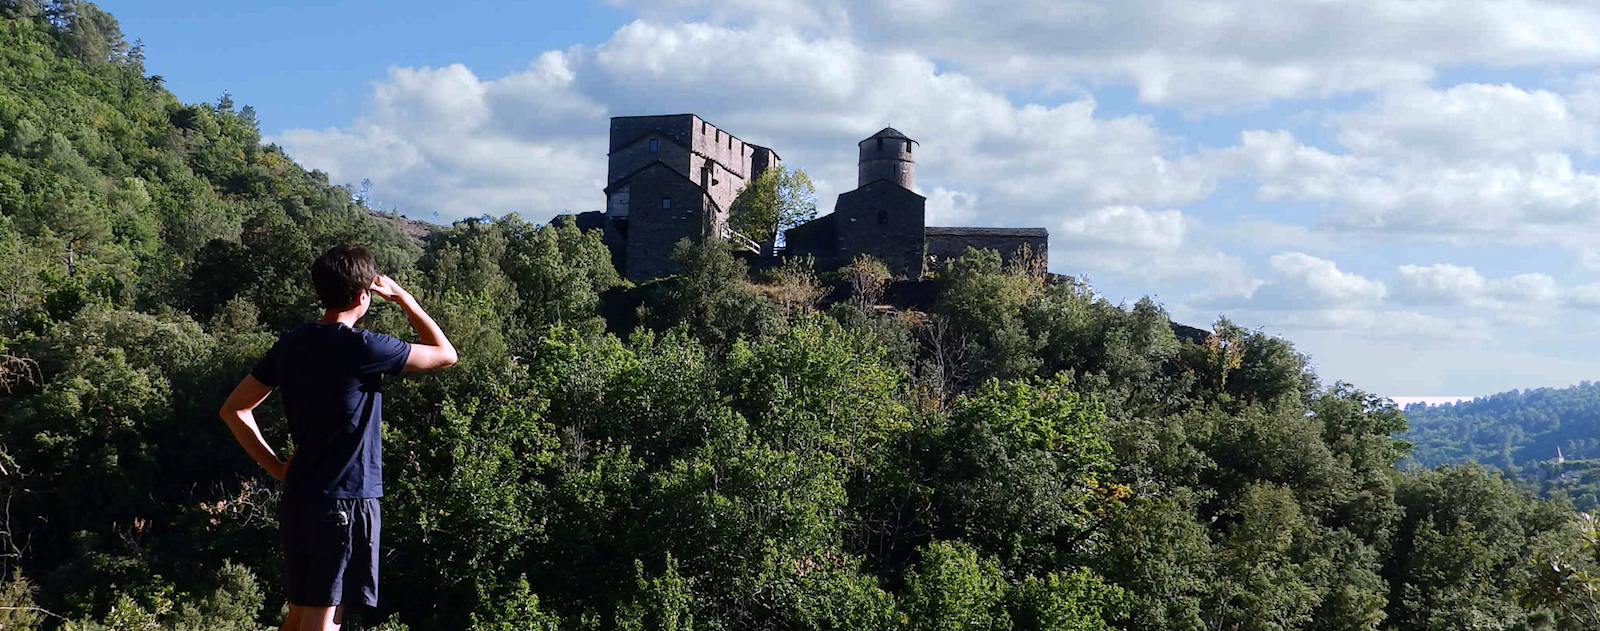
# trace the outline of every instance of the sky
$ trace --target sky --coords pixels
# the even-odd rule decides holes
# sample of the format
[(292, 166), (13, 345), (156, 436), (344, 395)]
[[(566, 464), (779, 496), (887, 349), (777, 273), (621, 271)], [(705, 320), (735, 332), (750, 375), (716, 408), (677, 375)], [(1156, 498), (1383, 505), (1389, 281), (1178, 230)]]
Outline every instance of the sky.
[(322, 2), (229, 3), (104, 0), (127, 35), (144, 41), (148, 68), (185, 102), (215, 101), (223, 91), (257, 110), (265, 139), (340, 183), (370, 181), (377, 204), (430, 222), (515, 212), (532, 221), (603, 207), (607, 121), (611, 116), (693, 112), (749, 142), (769, 146), (816, 181), (821, 213), (855, 184), (856, 142), (890, 124), (918, 141), (917, 189), (928, 198), (929, 225), (1042, 226), (1050, 231), (1050, 269), (1085, 279), (1113, 303), (1153, 296), (1180, 322), (1204, 328), (1222, 318), (1292, 340), (1327, 383), (1342, 381), (1398, 400), (1441, 400), (1594, 380), (1600, 325), (1600, 4), (1564, 0), (1326, 1), (1034, 0), (1000, 3), (965, 0), (692, 0), (522, 3)]

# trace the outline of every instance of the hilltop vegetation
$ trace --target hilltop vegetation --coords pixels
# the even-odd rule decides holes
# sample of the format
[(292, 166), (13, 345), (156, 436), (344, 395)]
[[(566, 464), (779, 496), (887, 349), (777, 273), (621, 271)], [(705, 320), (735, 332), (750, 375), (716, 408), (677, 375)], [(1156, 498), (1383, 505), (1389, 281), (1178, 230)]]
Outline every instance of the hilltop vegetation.
[(1554, 459), (1558, 448), (1568, 460), (1600, 457), (1600, 384), (1584, 382), (1568, 388), (1546, 388), (1510, 391), (1457, 403), (1429, 406), (1415, 403), (1404, 410), (1412, 426), (1406, 437), (1416, 446), (1411, 457), (1425, 466), (1475, 461), (1511, 470)]
[[(86, 3), (0, 0), (0, 388), (0, 626), (91, 629), (253, 629), (276, 622), (283, 602), (275, 517), (278, 486), (243, 454), (214, 413), (222, 398), (282, 330), (317, 315), (305, 267), (323, 247), (352, 240), (376, 250), (381, 268), (415, 291), (456, 342), (463, 362), (449, 372), (387, 382), (382, 609), (354, 617), (356, 625), (394, 629), (973, 629), (1284, 630), (1581, 629), (1593, 619), (1579, 586), (1597, 563), (1569, 506), (1540, 500), (1476, 465), (1400, 474), (1405, 419), (1391, 403), (1344, 384), (1321, 384), (1289, 342), (1220, 321), (1204, 341), (1177, 340), (1159, 304), (1111, 305), (1086, 286), (973, 250), (937, 271), (938, 301), (925, 313), (878, 313), (869, 261), (844, 274), (853, 298), (822, 309), (816, 271), (796, 262), (754, 280), (723, 245), (680, 246), (681, 275), (636, 287), (620, 282), (597, 235), (505, 217), (460, 221), (417, 241), (261, 140), (249, 107), (180, 104), (145, 72), (111, 17)], [(404, 336), (408, 327), (397, 310), (378, 307), (365, 326)], [(276, 397), (258, 414), (271, 441), (288, 448)], [(636, 313), (609, 314), (606, 300), (642, 305)]]
[[(1429, 406), (1414, 404), (1404, 409), (1412, 428), (1404, 437), (1415, 445), (1410, 459), (1425, 466), (1478, 462), (1494, 466), (1511, 473), (1518, 484), (1547, 497), (1564, 497), (1585, 512), (1600, 510), (1600, 428), (1600, 384), (1585, 382), (1564, 389), (1547, 388), (1512, 391), (1452, 404)], [(1554, 462), (1559, 450), (1565, 462)]]

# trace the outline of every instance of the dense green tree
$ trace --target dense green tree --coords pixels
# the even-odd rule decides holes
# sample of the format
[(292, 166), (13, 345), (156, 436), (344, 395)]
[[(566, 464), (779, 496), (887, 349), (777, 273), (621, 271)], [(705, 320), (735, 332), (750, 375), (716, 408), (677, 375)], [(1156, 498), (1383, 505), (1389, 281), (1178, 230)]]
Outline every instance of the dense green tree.
[(816, 214), (816, 197), (814, 187), (808, 175), (802, 170), (778, 166), (765, 170), (742, 189), (729, 207), (729, 224), (732, 229), (759, 243), (765, 243), (773, 239), (783, 231), (815, 218)]
[[(678, 245), (679, 274), (636, 286), (621, 281), (597, 232), (510, 216), (472, 218), (410, 237), (398, 217), (370, 211), (362, 194), (301, 168), (261, 139), (254, 112), (225, 94), (212, 104), (181, 104), (144, 70), (111, 16), (83, 1), (0, 0), (0, 268), (0, 514), (0, 625), (96, 629), (244, 629), (276, 624), (283, 600), (275, 516), (280, 486), (243, 457), (214, 410), (280, 333), (321, 311), (305, 281), (311, 257), (336, 242), (367, 244), (382, 270), (413, 289), (455, 341), (463, 360), (451, 371), (386, 384), (384, 597), (378, 611), (351, 615), (364, 628), (591, 629), (745, 629), (1360, 630), (1587, 628), (1593, 621), (1594, 533), (1563, 503), (1544, 501), (1481, 467), (1395, 468), (1412, 440), (1420, 463), (1471, 458), (1524, 468), (1527, 487), (1591, 500), (1600, 480), (1596, 462), (1536, 463), (1548, 447), (1586, 458), (1600, 443), (1586, 433), (1594, 388), (1523, 392), (1450, 408), (1406, 411), (1348, 384), (1323, 385), (1292, 343), (1220, 319), (1209, 332), (1175, 326), (1155, 301), (1110, 304), (1083, 282), (1046, 273), (1038, 256), (971, 250), (909, 287), (933, 292), (926, 304), (881, 305), (888, 281), (863, 259), (841, 278), (819, 279), (803, 260), (754, 276), (724, 242)], [(747, 192), (735, 217), (767, 232), (811, 213), (797, 172), (772, 171)], [(403, 313), (378, 304), (362, 326), (409, 336)], [(258, 412), (269, 441), (290, 449), (276, 397)]]

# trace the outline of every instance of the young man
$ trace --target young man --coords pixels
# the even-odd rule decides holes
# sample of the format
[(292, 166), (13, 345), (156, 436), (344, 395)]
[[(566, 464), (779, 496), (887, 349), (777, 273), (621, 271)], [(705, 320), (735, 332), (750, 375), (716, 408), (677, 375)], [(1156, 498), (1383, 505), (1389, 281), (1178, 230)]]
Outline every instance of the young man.
[[(380, 428), (382, 406), (381, 375), (443, 368), (456, 363), (457, 353), (445, 335), (408, 292), (378, 272), (371, 254), (357, 245), (339, 245), (327, 250), (311, 266), (312, 281), (325, 312), (321, 318), (285, 333), (232, 392), (218, 413), (247, 452), (274, 477), (286, 482), (280, 514), (290, 609), (283, 631), (337, 630), (345, 604), (376, 605), (380, 519), (377, 499), (382, 495)], [(281, 460), (263, 438), (251, 412), (275, 389), (282, 390), (284, 411), (296, 449), (288, 460)], [(391, 336), (353, 328), (370, 306), (369, 291), (402, 307), (421, 343), (409, 344)]]

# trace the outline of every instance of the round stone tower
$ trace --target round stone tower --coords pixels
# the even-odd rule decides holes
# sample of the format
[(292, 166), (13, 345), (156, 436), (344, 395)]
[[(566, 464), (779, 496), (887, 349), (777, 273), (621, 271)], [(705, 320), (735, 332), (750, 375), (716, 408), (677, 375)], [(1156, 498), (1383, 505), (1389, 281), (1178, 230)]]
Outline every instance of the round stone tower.
[(907, 189), (913, 189), (915, 182), (915, 164), (913, 156), (913, 140), (893, 128), (887, 127), (870, 137), (859, 142), (858, 188), (879, 179), (887, 179)]

